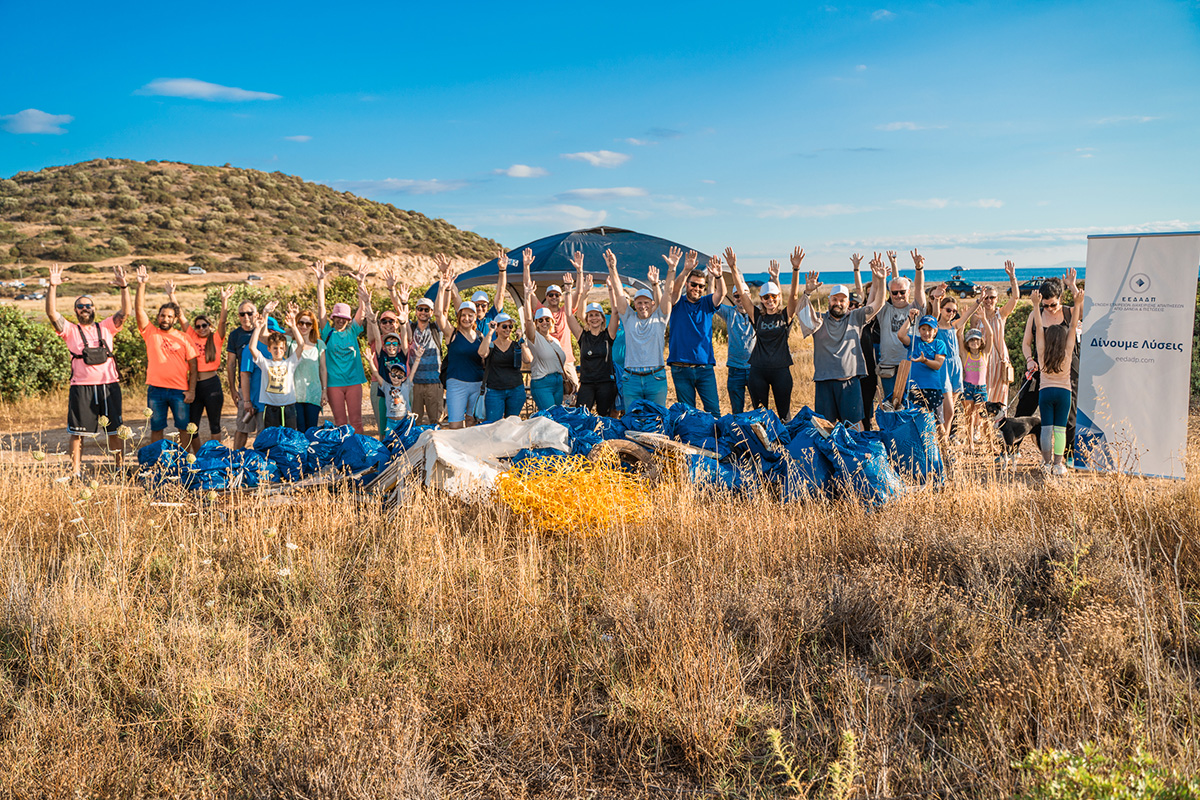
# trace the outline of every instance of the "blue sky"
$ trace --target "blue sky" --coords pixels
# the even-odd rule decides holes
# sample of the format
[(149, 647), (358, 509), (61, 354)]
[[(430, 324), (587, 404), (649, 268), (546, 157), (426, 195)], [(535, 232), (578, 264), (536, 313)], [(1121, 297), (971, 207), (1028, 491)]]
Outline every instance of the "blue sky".
[(100, 157), (171, 160), (282, 171), (434, 216), (513, 246), (554, 232), (604, 223), (654, 233), (712, 253), (732, 244), (749, 272), (803, 244), (814, 268), (842, 270), (853, 250), (922, 247), (931, 266), (999, 267), (1007, 257), (1028, 268), (1084, 263), (1087, 233), (1200, 229), (1200, 1), (1135, 3), (759, 3), (453, 4), (208, 4), (203, 6), (0, 3), (0, 17), (9, 31), (0, 79), (0, 175)]

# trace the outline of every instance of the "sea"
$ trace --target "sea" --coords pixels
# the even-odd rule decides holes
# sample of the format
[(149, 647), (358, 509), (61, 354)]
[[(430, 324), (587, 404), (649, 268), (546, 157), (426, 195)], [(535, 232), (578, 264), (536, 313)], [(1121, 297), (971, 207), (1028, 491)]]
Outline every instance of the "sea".
[[(963, 268), (961, 277), (976, 283), (1008, 283), (1008, 277), (1003, 269), (991, 269), (981, 268), (975, 269)], [(837, 284), (853, 285), (854, 271), (821, 271), (820, 276), (821, 283), (827, 286)], [(1065, 277), (1065, 270), (1053, 271), (1017, 268), (1016, 273), (1018, 283), (1033, 278)], [(930, 287), (952, 278), (951, 270), (925, 269), (925, 284)], [(745, 273), (748, 284), (756, 286), (769, 281), (769, 274), (765, 273)], [(790, 285), (791, 271), (781, 269), (781, 284)], [(870, 282), (870, 271), (865, 265), (861, 273), (864, 286)], [(900, 275), (912, 279), (916, 272), (911, 268), (900, 270)], [(1086, 269), (1078, 268), (1077, 276), (1080, 281), (1086, 278)], [(803, 272), (800, 279), (805, 277)]]

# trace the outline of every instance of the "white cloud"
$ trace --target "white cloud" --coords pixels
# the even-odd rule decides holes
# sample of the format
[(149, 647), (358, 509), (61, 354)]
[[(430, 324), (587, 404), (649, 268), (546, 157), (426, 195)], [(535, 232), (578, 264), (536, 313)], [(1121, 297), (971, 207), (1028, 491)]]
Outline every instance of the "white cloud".
[(877, 130), (893, 132), (896, 131), (915, 131), (937, 129), (944, 129), (946, 125), (928, 125), (920, 124), (910, 121), (897, 121), (876, 126)]
[(1094, 148), (1088, 147), (1083, 147), (1081, 148), (1076, 148), (1074, 152), (1078, 153), (1080, 158), (1094, 158)]
[(638, 187), (613, 187), (609, 188), (585, 188), (575, 189), (559, 194), (556, 199), (563, 200), (603, 200), (617, 198), (643, 197), (648, 194), (645, 189)]
[[(1033, 248), (1051, 245), (1085, 245), (1087, 235), (1111, 233), (1148, 233), (1197, 229), (1200, 225), (1200, 220), (1189, 221), (1169, 220), (1129, 225), (1062, 228), (1026, 229), (958, 234), (907, 235), (900, 237), (922, 248), (965, 247), (982, 249), (1001, 248)], [(859, 240), (827, 242), (825, 246), (831, 249), (871, 248), (876, 243)]]
[(289, 141), (298, 142), (302, 142), (300, 143), (311, 141), (312, 137), (309, 135), (295, 135), (293, 136), (288, 136), (284, 137), (285, 140)]
[(981, 198), (964, 204), (969, 207), (985, 208), (986, 209), (1002, 207), (1004, 204), (1002, 200), (991, 198)]
[(950, 200), (943, 198), (930, 198), (925, 200), (903, 199), (898, 199), (893, 201), (894, 204), (905, 207), (921, 209), (943, 209), (950, 205)]
[(46, 134), (59, 135), (67, 132), (62, 126), (73, 121), (73, 117), (69, 115), (56, 115), (30, 108), (11, 115), (0, 115), (5, 131), (16, 134)]
[(522, 164), (514, 164), (506, 169), (500, 169), (494, 170), (495, 174), (501, 174), (516, 178), (531, 178), (547, 176), (548, 172), (544, 168), (530, 166)]
[(887, 21), (895, 18), (897, 14), (885, 9), (880, 9), (872, 13), (871, 18), (874, 21)]
[(715, 180), (709, 179), (701, 179), (701, 182), (707, 184), (715, 184), (716, 182)]
[(855, 70), (861, 72), (867, 70), (867, 66), (864, 64), (860, 64), (855, 67)]
[(412, 195), (437, 194), (463, 189), (469, 184), (465, 181), (441, 181), (436, 179), (422, 180), (388, 178), (381, 180), (366, 180), (354, 181), (350, 180), (334, 181), (328, 184), (339, 191), (348, 191), (358, 194), (370, 193), (383, 194), (405, 194)]
[(487, 212), (465, 220), (464, 224), (472, 228), (484, 223), (490, 225), (515, 225), (535, 223), (573, 229), (592, 227), (599, 225), (607, 219), (609, 213), (604, 210), (591, 210), (570, 204), (558, 204), (541, 207), (531, 208), (506, 208), (492, 212)]
[(585, 161), (593, 166), (607, 168), (617, 167), (630, 159), (630, 155), (607, 150), (561, 154), (562, 158)]
[(280, 95), (225, 86), (190, 78), (159, 78), (138, 89), (136, 94), (145, 95), (179, 97), (209, 101), (238, 102), (257, 100), (271, 100), (280, 99)]
[(734, 203), (758, 209), (757, 214), (759, 218), (785, 219), (794, 217), (805, 218), (820, 218), (861, 213), (876, 210), (871, 207), (861, 207), (835, 203), (815, 206), (803, 205), (783, 205), (771, 203), (763, 203), (745, 198), (739, 199), (735, 198)]
[(658, 142), (635, 138), (632, 137), (619, 140), (634, 146), (653, 146), (658, 144)]
[(1129, 123), (1133, 123), (1142, 124), (1162, 119), (1162, 117), (1156, 116), (1116, 116), (1098, 119), (1094, 123), (1098, 125), (1103, 125)]

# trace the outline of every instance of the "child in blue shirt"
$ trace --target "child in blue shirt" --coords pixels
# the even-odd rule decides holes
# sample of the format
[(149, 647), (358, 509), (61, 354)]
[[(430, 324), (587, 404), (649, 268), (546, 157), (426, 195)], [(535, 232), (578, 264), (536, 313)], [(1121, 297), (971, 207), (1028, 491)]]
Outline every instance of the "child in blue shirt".
[(909, 314), (909, 324), (897, 332), (901, 342), (909, 348), (911, 365), (909, 378), (912, 384), (910, 391), (910, 403), (933, 413), (937, 421), (938, 436), (944, 453), (948, 453), (943, 406), (943, 395), (946, 383), (945, 364), (952, 354), (950, 347), (946, 340), (938, 336), (938, 321), (932, 314), (920, 317), (918, 325), (918, 339), (913, 339), (909, 333), (911, 324), (917, 321), (919, 310), (913, 307)]

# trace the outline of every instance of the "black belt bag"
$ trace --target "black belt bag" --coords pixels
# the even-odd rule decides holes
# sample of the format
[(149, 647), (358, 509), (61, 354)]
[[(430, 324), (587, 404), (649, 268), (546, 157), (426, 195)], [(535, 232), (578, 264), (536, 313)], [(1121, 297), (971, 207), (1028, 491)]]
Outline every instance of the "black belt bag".
[(98, 344), (94, 346), (88, 344), (84, 335), (82, 327), (77, 324), (83, 349), (80, 354), (72, 354), (73, 358), (82, 360), (85, 365), (92, 366), (99, 366), (105, 364), (113, 355), (102, 335), (98, 322), (95, 326), (97, 335)]

